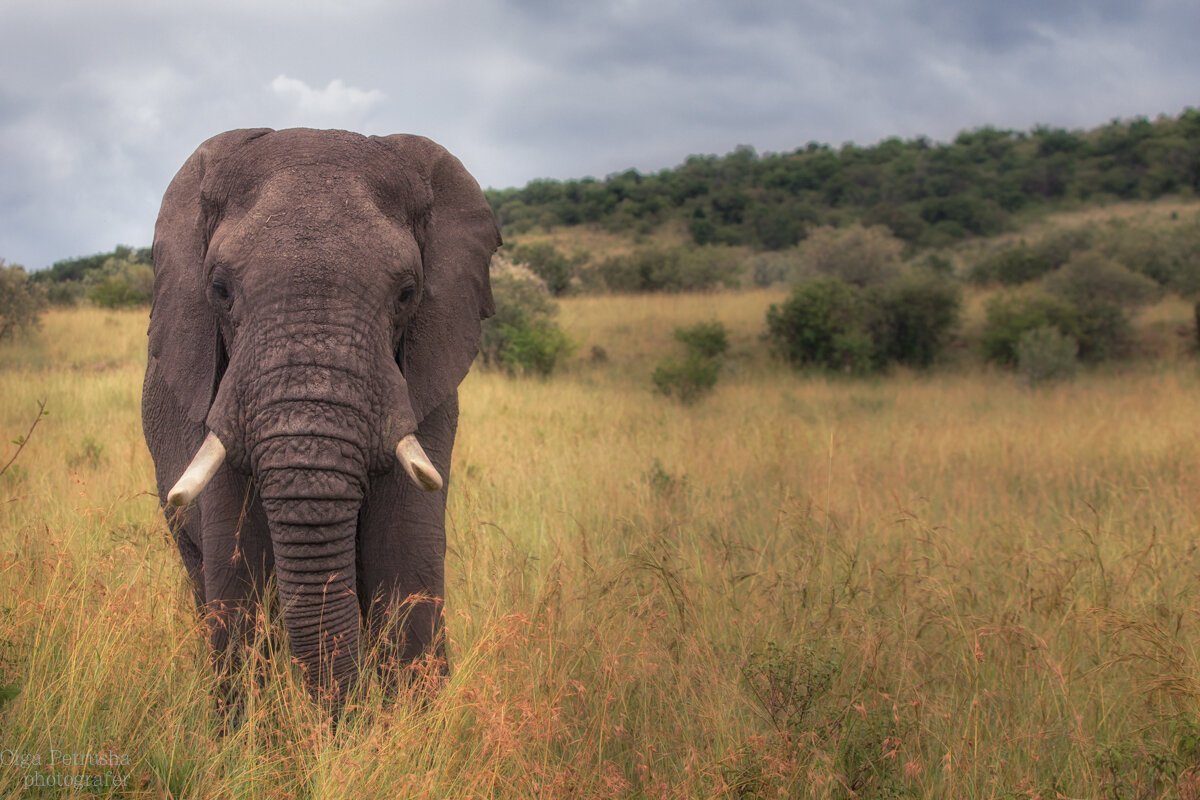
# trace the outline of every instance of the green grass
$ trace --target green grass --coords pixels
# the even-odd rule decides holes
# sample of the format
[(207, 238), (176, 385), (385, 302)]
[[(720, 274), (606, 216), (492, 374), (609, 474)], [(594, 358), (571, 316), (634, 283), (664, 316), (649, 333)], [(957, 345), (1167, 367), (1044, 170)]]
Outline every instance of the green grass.
[[(114, 768), (0, 765), (0, 796), (92, 797), (110, 790), (24, 788), (29, 775), (122, 775), (128, 795), (144, 797), (1115, 797), (1196, 797), (1200, 789), (1200, 556), (1194, 542), (1200, 523), (1200, 374), (1182, 357), (1084, 374), (1072, 382), (1029, 391), (1011, 375), (970, 369), (858, 381), (795, 374), (770, 362), (759, 339), (765, 308), (780, 292), (571, 300), (563, 303), (562, 323), (584, 345), (566, 373), (546, 382), (473, 371), (462, 387), (462, 413), (450, 491), (447, 610), (452, 677), (439, 693), (389, 698), (368, 686), (336, 735), (308, 700), (284, 653), (265, 652), (263, 685), (247, 679), (248, 723), (223, 737), (213, 726), (213, 684), (180, 562), (152, 496), (152, 468), (141, 439), (138, 404), (144, 357), (145, 313), (80, 311), (50, 313), (35, 339), (0, 347), (0, 429), (6, 441), (25, 433), (42, 399), (49, 409), (0, 487), (0, 749), (17, 753), (116, 752), (130, 762)], [(652, 393), (653, 363), (675, 350), (674, 327), (716, 318), (731, 331), (729, 361), (711, 397), (689, 408)], [(1183, 325), (1191, 309), (1181, 303), (1159, 311), (1155, 325)], [(592, 345), (604, 346), (607, 360), (591, 360)]]

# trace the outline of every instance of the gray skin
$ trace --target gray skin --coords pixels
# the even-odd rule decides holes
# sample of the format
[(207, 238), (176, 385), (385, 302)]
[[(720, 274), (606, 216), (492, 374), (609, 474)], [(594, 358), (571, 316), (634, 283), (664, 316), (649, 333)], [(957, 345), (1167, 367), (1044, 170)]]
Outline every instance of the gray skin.
[[(204, 142), (183, 166), (166, 191), (153, 240), (155, 283), (142, 411), (145, 437), (154, 460), (158, 490), (207, 626), (215, 662), (228, 689), (272, 573), (293, 652), (314, 695), (340, 706), (358, 674), (361, 645), (375, 647), (393, 672), (425, 654), (441, 655), (446, 488), (422, 492), (397, 466), (397, 441), (413, 432), (447, 485), (458, 416), (457, 388), (477, 353), (481, 321), (494, 313), (487, 266), (500, 241), (494, 218), (476, 182), (451, 154), (425, 138), (403, 135), (370, 138), (342, 131), (260, 129), (230, 131)], [(226, 448), (226, 463), (185, 509), (167, 508), (167, 495), (211, 430)]]

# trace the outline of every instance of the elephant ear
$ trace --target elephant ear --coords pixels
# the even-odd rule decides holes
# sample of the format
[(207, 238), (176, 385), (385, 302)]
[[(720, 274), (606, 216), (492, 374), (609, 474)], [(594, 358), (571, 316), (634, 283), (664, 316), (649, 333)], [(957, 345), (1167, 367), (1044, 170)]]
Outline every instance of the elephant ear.
[(440, 405), (457, 389), (478, 352), (482, 321), (495, 313), (489, 278), (489, 262), (492, 254), (502, 242), (493, 214), (477, 182), (453, 155), (427, 138), (409, 135), (394, 135), (381, 139), (422, 177), (432, 192), (432, 207), (421, 242), (424, 277), (423, 295), (415, 316), (404, 333), (402, 370), (408, 385), (411, 403), (418, 422)]
[(218, 320), (207, 300), (204, 279), (204, 259), (216, 212), (201, 198), (206, 175), (211, 176), (223, 160), (245, 143), (269, 133), (270, 129), (228, 131), (204, 142), (183, 165), (166, 190), (156, 225), (153, 245), (154, 279), (153, 301), (148, 332), (149, 358), (191, 422), (204, 423), (223, 367), (224, 355)]

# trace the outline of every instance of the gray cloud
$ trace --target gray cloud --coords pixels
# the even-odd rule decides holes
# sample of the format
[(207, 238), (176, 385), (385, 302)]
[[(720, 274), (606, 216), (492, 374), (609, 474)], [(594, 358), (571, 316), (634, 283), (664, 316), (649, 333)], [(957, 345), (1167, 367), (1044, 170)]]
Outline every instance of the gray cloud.
[(890, 135), (951, 138), (957, 131), (986, 124), (1023, 129), (1039, 123), (1081, 128), (1132, 115), (1174, 114), (1196, 102), (1200, 8), (1190, 0), (1014, 2), (974, 0), (845, 0), (836, 4), (771, 0), (735, 4), (716, 0), (599, 0), (584, 4), (545, 0), (351, 1), (216, 0), (166, 4), (144, 0), (11, 0), (0, 9), (6, 40), (0, 62), (0, 257), (36, 268), (61, 258), (109, 249), (116, 243), (148, 244), (162, 191), (183, 160), (204, 138), (233, 127), (345, 127), (367, 133), (418, 132), (435, 138), (457, 153), (485, 186), (521, 185), (535, 177), (601, 176), (631, 167), (647, 171), (673, 166), (692, 153), (725, 153), (740, 143), (782, 152), (814, 141), (871, 143)]

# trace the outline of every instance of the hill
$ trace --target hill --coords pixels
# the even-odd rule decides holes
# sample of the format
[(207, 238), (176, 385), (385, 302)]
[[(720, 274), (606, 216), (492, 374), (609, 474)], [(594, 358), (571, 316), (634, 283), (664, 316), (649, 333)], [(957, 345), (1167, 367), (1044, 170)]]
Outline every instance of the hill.
[(1193, 197), (1200, 188), (1200, 111), (1190, 107), (1175, 118), (1116, 120), (1086, 132), (1039, 126), (1028, 132), (985, 127), (961, 133), (950, 143), (890, 138), (868, 148), (847, 144), (838, 149), (814, 142), (788, 153), (762, 154), (745, 145), (722, 157), (693, 155), (678, 167), (646, 175), (632, 169), (603, 179), (535, 180), (521, 189), (489, 190), (487, 196), (508, 236), (564, 227), (588, 226), (626, 235), (686, 230), (686, 239), (696, 244), (746, 245), (757, 250), (779, 250), (797, 244), (813, 227), (851, 222), (887, 226), (895, 237), (918, 247), (941, 247), (967, 238), (999, 234), (1011, 228), (1023, 215), (1043, 209), (1124, 200), (1148, 200), (1170, 195)]

